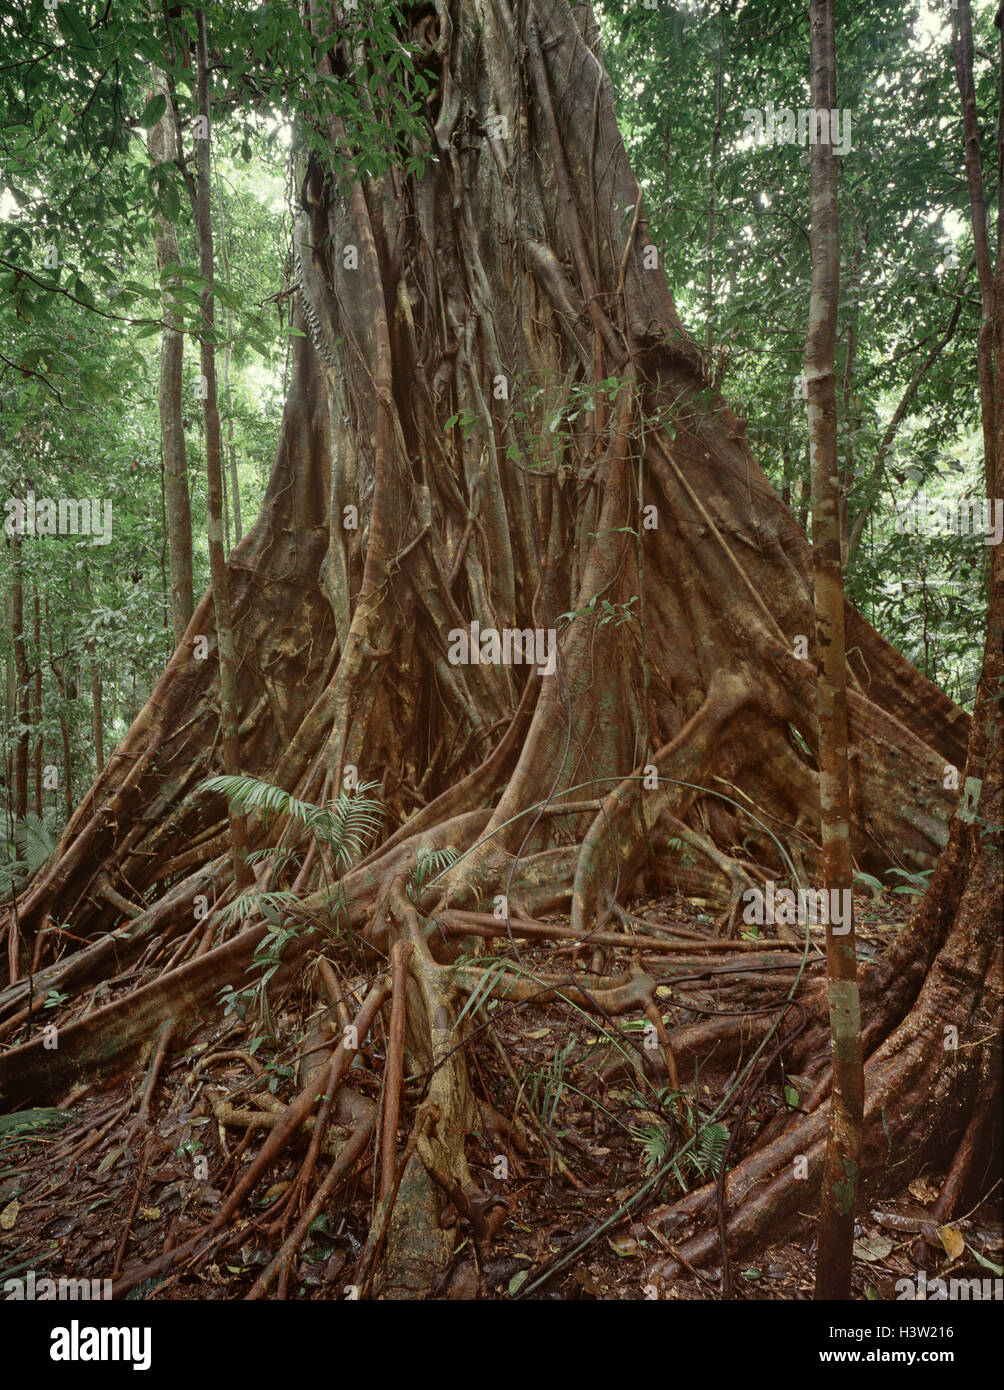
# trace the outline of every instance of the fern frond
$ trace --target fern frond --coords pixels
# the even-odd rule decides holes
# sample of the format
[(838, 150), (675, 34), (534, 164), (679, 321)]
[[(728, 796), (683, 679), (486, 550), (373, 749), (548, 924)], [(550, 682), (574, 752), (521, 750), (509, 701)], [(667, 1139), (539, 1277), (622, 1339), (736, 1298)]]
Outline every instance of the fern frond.
[(698, 1168), (702, 1175), (717, 1176), (727, 1147), (729, 1136), (728, 1128), (724, 1124), (715, 1123), (703, 1126), (697, 1134), (693, 1156), (694, 1166)]
[(51, 857), (55, 849), (55, 839), (40, 816), (30, 811), (24, 818), (16, 822), (14, 829), (14, 841), (27, 867), (28, 873), (33, 876)]

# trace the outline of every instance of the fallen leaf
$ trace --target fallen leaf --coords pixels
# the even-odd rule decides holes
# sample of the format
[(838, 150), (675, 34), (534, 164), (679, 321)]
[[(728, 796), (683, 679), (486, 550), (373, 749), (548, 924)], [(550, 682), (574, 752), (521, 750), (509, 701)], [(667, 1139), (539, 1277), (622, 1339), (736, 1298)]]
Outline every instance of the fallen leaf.
[(939, 1233), (943, 1247), (950, 1260), (955, 1260), (959, 1258), (966, 1247), (965, 1242), (960, 1232), (954, 1228), (946, 1225), (939, 1228)]
[(924, 1205), (928, 1205), (935, 1201), (938, 1195), (938, 1189), (932, 1185), (928, 1179), (920, 1177), (910, 1182), (908, 1190), (913, 1197)]
[(966, 1247), (975, 1258), (981, 1266), (989, 1269), (999, 1277), (1004, 1276), (1004, 1266), (995, 1264), (967, 1243)]
[(869, 1236), (853, 1241), (853, 1253), (856, 1258), (871, 1262), (877, 1262), (886, 1258), (893, 1249), (894, 1242), (886, 1237), (880, 1236)]
[(0, 1214), (0, 1229), (7, 1231), (13, 1229), (16, 1221), (19, 1210), (19, 1201), (15, 1198), (4, 1207)]

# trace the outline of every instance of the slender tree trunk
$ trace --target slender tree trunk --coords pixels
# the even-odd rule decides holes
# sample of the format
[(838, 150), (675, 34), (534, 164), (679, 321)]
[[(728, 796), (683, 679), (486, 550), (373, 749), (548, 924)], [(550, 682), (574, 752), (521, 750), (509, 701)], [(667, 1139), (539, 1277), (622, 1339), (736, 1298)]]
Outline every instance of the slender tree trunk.
[(227, 443), (226, 451), (230, 482), (230, 492), (234, 525), (234, 544), (239, 545), (242, 539), (243, 531), (238, 469), (238, 464), (234, 441), (232, 396), (230, 380), (232, 349), (230, 340), (233, 327), (233, 314), (228, 310), (227, 319), (227, 342), (224, 352), (223, 375), (227, 415), (226, 439)]
[[(226, 427), (226, 454), (234, 523), (234, 545), (240, 545), (243, 533), (239, 481), (234, 440), (231, 380), (232, 339), (233, 333), (233, 311), (228, 307), (226, 325), (226, 341), (223, 360), (223, 376), (224, 396), (227, 414)], [(221, 249), (227, 288), (232, 288), (224, 203), (220, 176), (218, 166), (216, 172), (216, 183), (219, 214)]]
[(58, 715), (63, 753), (63, 787), (67, 818), (71, 818), (73, 810), (72, 760), (72, 748), (67, 709), (69, 694), (65, 671), (65, 634), (63, 641), (64, 656), (57, 660), (54, 650), (53, 631), (48, 596), (45, 598), (45, 613), (50, 667), (56, 680), (59, 697)]
[(19, 728), (15, 742), (13, 807), (15, 817), (21, 819), (26, 815), (28, 807), (28, 783), (30, 708), (30, 673), (26, 653), (24, 622), (24, 571), (22, 538), (15, 528), (11, 537), (12, 557), (12, 606), (13, 646), (16, 686), (16, 712)]
[[(858, 312), (856, 306), (847, 321), (846, 345), (840, 395), (844, 420), (844, 445), (842, 461), (838, 457), (840, 482), (839, 519), (841, 539), (841, 564), (845, 568), (848, 558), (848, 492), (854, 481), (855, 455), (854, 437), (860, 426), (860, 416), (855, 404), (853, 386), (857, 347)], [(858, 233), (855, 222), (856, 245), (849, 269), (848, 286), (853, 301), (857, 287), (861, 258), (866, 242), (866, 234)]]
[[(200, 343), (207, 478), (207, 523), (211, 584), (216, 621), (220, 676), (221, 743), (225, 773), (233, 775), (240, 771), (239, 723), (240, 711), (236, 649), (231, 617), (230, 580), (224, 546), (222, 448), (217, 392), (214, 334), (215, 326), (213, 298), (214, 260), (211, 197), (211, 144), (209, 71), (205, 16), (202, 10), (197, 11), (198, 36), (196, 50), (199, 116), (204, 120), (204, 138), (196, 140), (196, 175), (193, 205), (203, 283)], [(240, 882), (252, 880), (246, 864), (246, 818), (230, 810), (230, 830), (235, 871)]]
[(714, 302), (713, 258), (716, 204), (716, 182), (722, 123), (722, 102), (724, 55), (724, 34), (721, 14), (719, 14), (719, 43), (717, 59), (715, 123), (712, 134), (709, 174), (709, 194), (706, 243), (705, 326), (705, 347), (709, 371), (714, 372), (713, 359), (715, 311)]
[(36, 814), (41, 818), (43, 805), (42, 797), (43, 765), (42, 694), (42, 658), (40, 604), (37, 581), (33, 586), (33, 596), (34, 688), (33, 721), (36, 733), (36, 740), (34, 752), (34, 794)]
[(103, 693), (102, 680), (99, 666), (93, 655), (94, 645), (92, 638), (90, 649), (92, 654), (91, 671), (92, 719), (96, 772), (99, 777), (104, 767), (103, 728), (103, 718), (102, 705)]
[[(839, 284), (839, 235), (836, 159), (831, 141), (816, 142), (811, 149), (811, 247), (812, 273), (805, 369), (811, 464), (814, 590), (818, 676), (817, 690), (823, 882), (831, 903), (836, 899), (849, 905), (853, 879), (847, 739), (847, 685), (836, 406), (835, 348)], [(849, 910), (838, 931), (831, 912), (826, 931), (830, 1018), (833, 1043), (833, 1078), (817, 1257), (816, 1298), (849, 1298), (855, 1199), (859, 1174), (863, 1104), (863, 1063), (853, 915)], [(812, 0), (810, 9), (811, 99), (815, 111), (836, 111), (836, 78), (833, 0)]]
[[(192, 530), (182, 403), (184, 339), (177, 326), (179, 320), (174, 304), (172, 289), (178, 282), (172, 275), (163, 286), (163, 309), (165, 325), (161, 340), (159, 404), (164, 483), (168, 524), (172, 626), (175, 648), (180, 643), (194, 609)], [(167, 266), (178, 263), (180, 258), (176, 228), (167, 218), (157, 216), (154, 237), (158, 270), (162, 274)], [(151, 160), (157, 165), (172, 159), (172, 116), (169, 108), (148, 134), (148, 146)], [(163, 71), (153, 68), (154, 91), (166, 94), (167, 88)]]
[[(96, 769), (96, 776), (100, 776), (104, 766), (102, 698), (103, 692), (100, 664), (97, 658), (97, 640), (92, 636), (86, 642), (86, 649), (89, 655), (90, 677), (92, 709), (92, 724)], [(85, 567), (84, 576), (85, 592), (90, 605), (91, 599), (91, 590), (89, 577)]]
[(996, 431), (996, 412), (994, 374), (994, 280), (988, 236), (980, 138), (980, 127), (973, 74), (973, 42), (971, 0), (959, 0), (951, 15), (952, 41), (956, 78), (961, 100), (964, 144), (964, 165), (968, 189), (975, 259), (981, 295), (981, 323), (977, 343), (977, 358), (981, 405), (981, 418), (985, 460), (994, 458)]

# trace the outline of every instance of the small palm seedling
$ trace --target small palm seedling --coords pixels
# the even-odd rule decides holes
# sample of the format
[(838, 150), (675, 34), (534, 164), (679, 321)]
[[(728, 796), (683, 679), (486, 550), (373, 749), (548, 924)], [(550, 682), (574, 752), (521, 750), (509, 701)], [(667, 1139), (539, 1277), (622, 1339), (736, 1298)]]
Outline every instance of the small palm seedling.
[(449, 846), (439, 850), (422, 848), (418, 851), (415, 867), (409, 879), (407, 890), (409, 897), (416, 902), (420, 900), (427, 886), (456, 862), (459, 857), (457, 851)]
[[(378, 784), (361, 782), (353, 794), (343, 790), (327, 807), (303, 801), (271, 783), (246, 775), (219, 775), (202, 781), (199, 791), (224, 795), (237, 810), (258, 813), (266, 830), (271, 817), (285, 817), (302, 828), (328, 856), (340, 878), (363, 853), (382, 823), (383, 806), (365, 794)], [(249, 971), (261, 972), (253, 988), (237, 992), (231, 985), (222, 991), (227, 1013), (234, 1011), (242, 1018), (249, 1004), (255, 1004), (268, 1035), (275, 1035), (268, 1008), (267, 987), (280, 965), (284, 949), (306, 926), (330, 928), (313, 914), (305, 913), (296, 895), (290, 891), (248, 889), (220, 912), (221, 925), (259, 913), (270, 925), (256, 951)], [(270, 863), (273, 883), (280, 872), (299, 861), (288, 845), (257, 851), (249, 860)], [(325, 880), (330, 920), (334, 920), (347, 905), (339, 882), (329, 883), (324, 854), (318, 857)]]
[(31, 880), (51, 857), (55, 849), (55, 837), (49, 824), (34, 812), (28, 812), (24, 818), (15, 821), (11, 838), (3, 844), (0, 865), (0, 891), (7, 892)]

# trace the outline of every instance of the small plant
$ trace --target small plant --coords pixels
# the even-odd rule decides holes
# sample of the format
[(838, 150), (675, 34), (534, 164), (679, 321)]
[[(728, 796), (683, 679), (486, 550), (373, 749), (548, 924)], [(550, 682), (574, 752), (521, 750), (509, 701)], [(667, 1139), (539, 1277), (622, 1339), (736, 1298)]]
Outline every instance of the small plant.
[(892, 887), (891, 891), (896, 894), (907, 894), (917, 897), (923, 897), (927, 891), (929, 880), (935, 870), (929, 869), (914, 873), (896, 868), (887, 870), (887, 876), (896, 875), (904, 879), (906, 883)]
[(694, 855), (688, 849), (684, 847), (683, 842), (677, 837), (672, 837), (667, 842), (667, 849), (673, 853), (679, 855), (681, 864), (684, 868), (693, 866), (696, 862)]
[(420, 848), (416, 858), (416, 865), (408, 881), (407, 890), (410, 899), (419, 900), (428, 884), (456, 862), (459, 857), (458, 852), (449, 846), (439, 850)]
[(327, 807), (303, 801), (280, 788), (260, 779), (243, 775), (220, 775), (204, 780), (197, 790), (224, 795), (236, 810), (259, 813), (267, 830), (269, 815), (287, 816), (300, 824), (321, 844), (331, 850), (336, 867), (346, 871), (380, 828), (384, 810), (380, 803), (363, 794), (376, 786), (376, 782), (360, 783), (354, 794), (343, 790)]
[(883, 886), (877, 878), (860, 870), (854, 870), (854, 881), (864, 884), (871, 892), (872, 901), (877, 902), (881, 899), (883, 892)]
[(546, 1067), (531, 1074), (528, 1087), (528, 1100), (530, 1107), (539, 1117), (544, 1129), (552, 1131), (559, 1103), (566, 1088), (566, 1072), (571, 1055), (575, 1048), (576, 1040), (572, 1035), (563, 1046), (557, 1050)]
[(448, 431), (458, 426), (465, 440), (475, 431), (481, 422), (480, 418), (476, 412), (464, 409), (448, 418), (444, 424), (444, 430)]
[[(270, 816), (286, 816), (303, 827), (315, 842), (330, 853), (335, 870), (343, 874), (362, 853), (379, 828), (384, 814), (380, 803), (364, 794), (378, 784), (361, 782), (353, 794), (343, 790), (327, 807), (300, 800), (280, 788), (253, 776), (214, 776), (201, 782), (199, 791), (222, 794), (236, 809), (258, 813), (266, 830)], [(265, 891), (247, 890), (219, 911), (221, 925), (260, 914), (270, 925), (256, 950), (248, 973), (260, 972), (254, 986), (238, 991), (232, 986), (225, 986), (220, 992), (225, 1014), (235, 1013), (243, 1022), (249, 1008), (256, 1005), (265, 1036), (274, 1036), (266, 987), (280, 966), (284, 949), (307, 927), (326, 925), (318, 918), (304, 913), (295, 893), (273, 888)], [(255, 852), (248, 860), (271, 863), (273, 881), (279, 872), (297, 861), (296, 852), (287, 845)], [(339, 883), (328, 884), (329, 917), (333, 920), (347, 905)], [(321, 867), (327, 881), (323, 855)]]
[(623, 604), (616, 604), (604, 599), (598, 602), (598, 596), (594, 595), (590, 602), (581, 609), (571, 610), (561, 614), (557, 619), (559, 623), (566, 620), (570, 622), (579, 617), (597, 617), (598, 627), (612, 623), (619, 625), (632, 621), (636, 616), (631, 607), (638, 602), (638, 596), (634, 595)]
[(9, 892), (15, 887), (30, 881), (51, 857), (55, 849), (55, 837), (47, 820), (30, 811), (24, 818), (15, 821), (11, 839), (4, 843), (0, 852), (0, 891)]
[(667, 1177), (676, 1181), (684, 1193), (688, 1192), (693, 1179), (703, 1182), (718, 1176), (729, 1139), (729, 1130), (723, 1123), (708, 1121), (685, 1092), (667, 1092), (663, 1094), (666, 1102), (673, 1101), (684, 1106), (691, 1137), (678, 1147), (675, 1130), (661, 1123), (632, 1127), (631, 1134), (642, 1150), (642, 1164), (647, 1174), (652, 1175), (668, 1164)]

